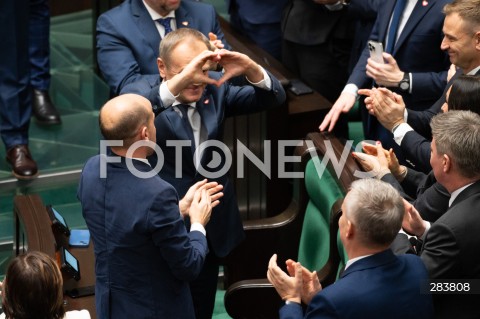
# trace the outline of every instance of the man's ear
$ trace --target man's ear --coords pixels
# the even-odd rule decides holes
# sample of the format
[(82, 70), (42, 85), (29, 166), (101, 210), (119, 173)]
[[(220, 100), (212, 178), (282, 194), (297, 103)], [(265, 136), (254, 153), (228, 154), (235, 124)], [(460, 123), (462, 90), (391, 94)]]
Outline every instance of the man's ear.
[(345, 237), (351, 239), (355, 231), (354, 229), (354, 225), (352, 224), (350, 220), (347, 219), (346, 222), (346, 226)]
[(165, 81), (166, 79), (166, 66), (164, 62), (161, 58), (157, 58), (157, 64), (160, 75)]
[(147, 140), (149, 139), (148, 128), (145, 126), (144, 125), (141, 129), (141, 140)]
[(475, 40), (475, 42), (477, 50), (480, 50), (480, 31), (476, 32), (474, 36)]
[(443, 172), (446, 173), (448, 173), (451, 169), (453, 164), (451, 159), (447, 154), (443, 154), (442, 157)]

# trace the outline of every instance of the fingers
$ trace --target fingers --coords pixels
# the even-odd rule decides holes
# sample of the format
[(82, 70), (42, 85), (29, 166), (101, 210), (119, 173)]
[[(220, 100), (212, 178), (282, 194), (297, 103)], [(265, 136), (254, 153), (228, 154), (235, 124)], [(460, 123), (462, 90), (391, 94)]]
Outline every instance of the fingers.
[(360, 95), (363, 95), (369, 97), (371, 93), (371, 90), (369, 89), (361, 89), (356, 92)]
[(376, 146), (369, 143), (362, 142), (362, 148), (365, 153), (370, 155), (374, 155), (375, 156), (377, 152), (377, 148)]
[(214, 41), (218, 39), (217, 38), (216, 34), (215, 34), (211, 32), (208, 33), (209, 39), (210, 41)]

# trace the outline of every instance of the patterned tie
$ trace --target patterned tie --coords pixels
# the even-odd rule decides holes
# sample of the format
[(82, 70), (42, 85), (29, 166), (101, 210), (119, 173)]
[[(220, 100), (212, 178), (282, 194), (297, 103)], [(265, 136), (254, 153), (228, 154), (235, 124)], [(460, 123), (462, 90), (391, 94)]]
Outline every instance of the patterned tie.
[(394, 8), (391, 22), (390, 27), (388, 33), (388, 42), (386, 46), (386, 52), (388, 53), (392, 53), (394, 48), (395, 43), (397, 38), (398, 29), (403, 12), (406, 6), (407, 0), (397, 0), (397, 1)]
[(170, 17), (166, 17), (168, 18), (163, 18), (155, 20), (158, 21), (165, 29), (165, 35), (173, 31), (171, 27), (171, 22), (172, 18)]

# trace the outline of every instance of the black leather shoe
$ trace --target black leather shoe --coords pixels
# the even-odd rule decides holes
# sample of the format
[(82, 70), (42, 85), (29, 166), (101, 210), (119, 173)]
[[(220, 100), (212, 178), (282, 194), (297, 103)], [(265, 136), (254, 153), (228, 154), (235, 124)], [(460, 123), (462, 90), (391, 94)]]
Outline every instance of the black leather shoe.
[(44, 125), (53, 125), (60, 124), (61, 122), (60, 116), (53, 103), (50, 98), (48, 91), (33, 89), (32, 92), (32, 110), (35, 117), (38, 123)]
[(38, 174), (38, 170), (36, 162), (33, 159), (31, 155), (27, 145), (16, 145), (9, 149), (7, 152), (6, 160), (9, 162), (12, 168), (13, 175), (18, 179), (23, 180), (29, 180), (35, 178)]

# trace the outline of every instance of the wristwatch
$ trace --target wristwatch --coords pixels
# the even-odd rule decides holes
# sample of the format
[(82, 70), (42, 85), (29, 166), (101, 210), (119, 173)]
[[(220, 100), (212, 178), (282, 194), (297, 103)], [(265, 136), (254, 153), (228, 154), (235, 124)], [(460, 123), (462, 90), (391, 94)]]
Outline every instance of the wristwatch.
[(404, 75), (401, 81), (399, 82), (398, 87), (403, 91), (409, 91), (410, 87), (410, 74), (406, 72), (404, 72)]

